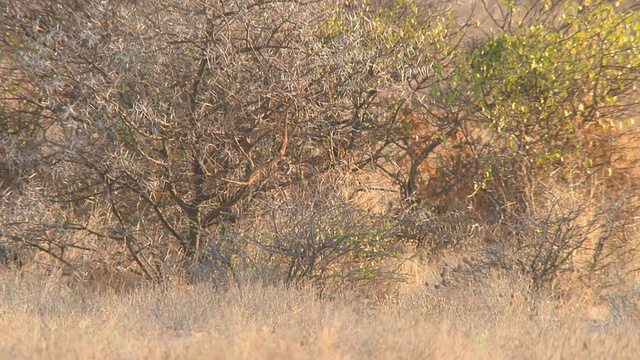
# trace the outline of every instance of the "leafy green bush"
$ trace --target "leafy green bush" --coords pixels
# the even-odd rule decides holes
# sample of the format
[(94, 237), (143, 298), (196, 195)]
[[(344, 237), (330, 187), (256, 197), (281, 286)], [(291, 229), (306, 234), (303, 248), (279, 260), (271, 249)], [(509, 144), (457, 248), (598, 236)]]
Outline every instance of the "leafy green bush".
[(426, 134), (436, 134), (411, 142), (418, 152), (430, 156), (412, 158), (424, 163), (422, 175), (426, 181), (416, 192), (422, 204), (454, 213), (476, 214), (478, 225), (491, 230), (489, 249), (502, 255), (499, 267), (523, 270), (538, 287), (548, 285), (564, 275), (575, 274), (592, 280), (622, 265), (635, 245), (637, 202), (638, 185), (632, 180), (620, 185), (612, 174), (623, 173), (629, 180), (634, 176), (620, 160), (628, 151), (621, 142), (623, 134), (634, 132), (640, 94), (640, 21), (637, 4), (614, 5), (604, 1), (582, 2), (538, 2), (539, 13), (522, 8), (522, 13), (539, 15), (518, 19), (518, 2), (503, 2), (505, 19), (491, 18), (497, 26), (493, 31), (469, 39), (465, 45), (455, 48), (448, 65), (427, 88), (429, 97), (416, 102), (412, 120), (414, 135), (420, 124), (429, 129)]
[(498, 207), (505, 207), (510, 202), (519, 202), (518, 195), (527, 183), (526, 178), (533, 173), (537, 178), (554, 177), (564, 179), (581, 174), (585, 176), (601, 170), (612, 170), (616, 164), (611, 163), (611, 154), (616, 151), (618, 130), (633, 122), (633, 109), (638, 100), (638, 87), (640, 75), (639, 17), (635, 10), (621, 10), (604, 2), (582, 4), (567, 2), (564, 10), (553, 19), (532, 20), (511, 31), (501, 31), (476, 40), (458, 54), (453, 76), (446, 87), (439, 85), (431, 89), (432, 96), (444, 99), (445, 105), (464, 109), (459, 110), (462, 136), (451, 140), (454, 151), (444, 155), (438, 167), (441, 184), (462, 183), (456, 179), (467, 178), (461, 185), (489, 198)]

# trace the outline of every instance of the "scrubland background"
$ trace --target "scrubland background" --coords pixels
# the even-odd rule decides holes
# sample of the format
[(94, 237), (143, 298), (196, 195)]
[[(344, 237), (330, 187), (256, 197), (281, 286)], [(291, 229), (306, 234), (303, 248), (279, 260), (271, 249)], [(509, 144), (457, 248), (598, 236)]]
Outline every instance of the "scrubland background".
[(0, 1), (0, 265), (0, 353), (9, 358), (634, 358), (638, 351), (640, 308), (639, 210), (640, 8), (635, 1), (469, 1), (391, 0), (369, 1), (5, 1)]

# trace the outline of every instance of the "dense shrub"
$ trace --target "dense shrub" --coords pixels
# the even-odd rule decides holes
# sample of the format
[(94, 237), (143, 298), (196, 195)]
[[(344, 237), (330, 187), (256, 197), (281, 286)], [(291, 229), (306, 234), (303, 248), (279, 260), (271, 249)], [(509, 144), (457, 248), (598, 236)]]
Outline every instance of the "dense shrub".
[[(638, 191), (632, 179), (624, 186), (614, 186), (621, 173), (631, 179), (632, 160), (620, 158), (633, 152), (622, 148), (623, 134), (638, 128), (631, 126), (637, 112), (640, 59), (638, 8), (632, 4), (615, 6), (603, 1), (482, 2), (469, 14), (454, 12), (448, 2), (421, 0), (351, 1), (347, 2), (235, 1), (86, 2), (57, 1), (12, 3), (1, 16), (0, 158), (1, 240), (42, 251), (83, 277), (97, 261), (160, 282), (169, 273), (206, 266), (228, 280), (239, 264), (271, 263), (289, 282), (312, 279), (321, 285), (333, 276), (355, 280), (389, 274), (382, 263), (406, 238), (431, 239), (419, 243), (433, 249), (448, 243), (481, 243), (470, 229), (484, 229), (493, 243), (507, 244), (516, 263), (537, 282), (547, 282), (571, 269), (575, 253), (591, 253), (592, 273), (603, 264), (603, 254), (623, 254), (635, 224), (634, 197), (619, 197)], [(370, 186), (365, 190), (394, 194), (387, 214), (373, 216), (350, 200), (363, 186), (340, 181), (338, 190), (321, 187), (309, 179), (364, 173), (377, 174), (393, 187)], [(587, 198), (565, 205), (550, 188), (567, 185)], [(589, 198), (589, 193), (614, 198), (615, 210)], [(484, 16), (493, 29), (474, 24)], [(319, 186), (313, 191), (299, 191), (300, 187)]]

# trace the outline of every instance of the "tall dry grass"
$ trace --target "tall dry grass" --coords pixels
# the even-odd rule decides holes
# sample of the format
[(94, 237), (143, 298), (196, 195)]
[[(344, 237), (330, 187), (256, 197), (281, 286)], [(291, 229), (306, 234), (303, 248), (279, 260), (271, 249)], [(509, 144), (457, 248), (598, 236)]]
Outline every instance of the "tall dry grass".
[(405, 270), (413, 275), (409, 281), (399, 286), (382, 288), (366, 295), (345, 292), (320, 296), (314, 289), (266, 285), (249, 281), (226, 290), (216, 289), (209, 281), (196, 284), (172, 283), (162, 287), (145, 285), (126, 291), (88, 289), (80, 284), (72, 284), (59, 273), (45, 277), (23, 272), (4, 271), (0, 277), (0, 354), (7, 359), (296, 359), (399, 359), (614, 358), (635, 358), (639, 349), (640, 331), (638, 311), (640, 288), (637, 284), (628, 292), (599, 297), (584, 291), (560, 297), (552, 293), (530, 294), (528, 283), (521, 278), (496, 271), (481, 279), (458, 276), (454, 269), (445, 270), (460, 259), (458, 254), (451, 254), (427, 261), (416, 260), (407, 264)]

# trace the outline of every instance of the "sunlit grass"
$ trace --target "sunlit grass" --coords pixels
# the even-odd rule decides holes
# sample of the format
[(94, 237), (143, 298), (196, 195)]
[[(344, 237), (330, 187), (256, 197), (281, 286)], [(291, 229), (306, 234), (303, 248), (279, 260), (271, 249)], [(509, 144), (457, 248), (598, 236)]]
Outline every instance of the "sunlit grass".
[[(590, 298), (587, 292), (561, 298), (552, 294), (531, 294), (523, 279), (497, 274), (484, 280), (464, 281), (437, 288), (416, 280), (376, 294), (343, 293), (320, 296), (314, 289), (263, 285), (251, 282), (222, 291), (207, 282), (195, 284), (167, 284), (161, 287), (145, 285), (126, 293), (111, 291), (93, 291), (77, 285), (66, 285), (67, 281), (59, 276), (43, 277), (26, 273), (19, 275), (6, 271), (0, 279), (0, 351), (4, 358), (25, 359), (83, 359), (96, 358), (119, 359), (279, 359), (294, 358), (325, 359), (528, 358), (634, 358), (639, 348), (640, 328), (637, 315), (637, 295), (631, 292), (612, 295), (605, 299)], [(413, 270), (421, 273), (420, 280), (438, 276), (434, 268), (417, 264)]]

